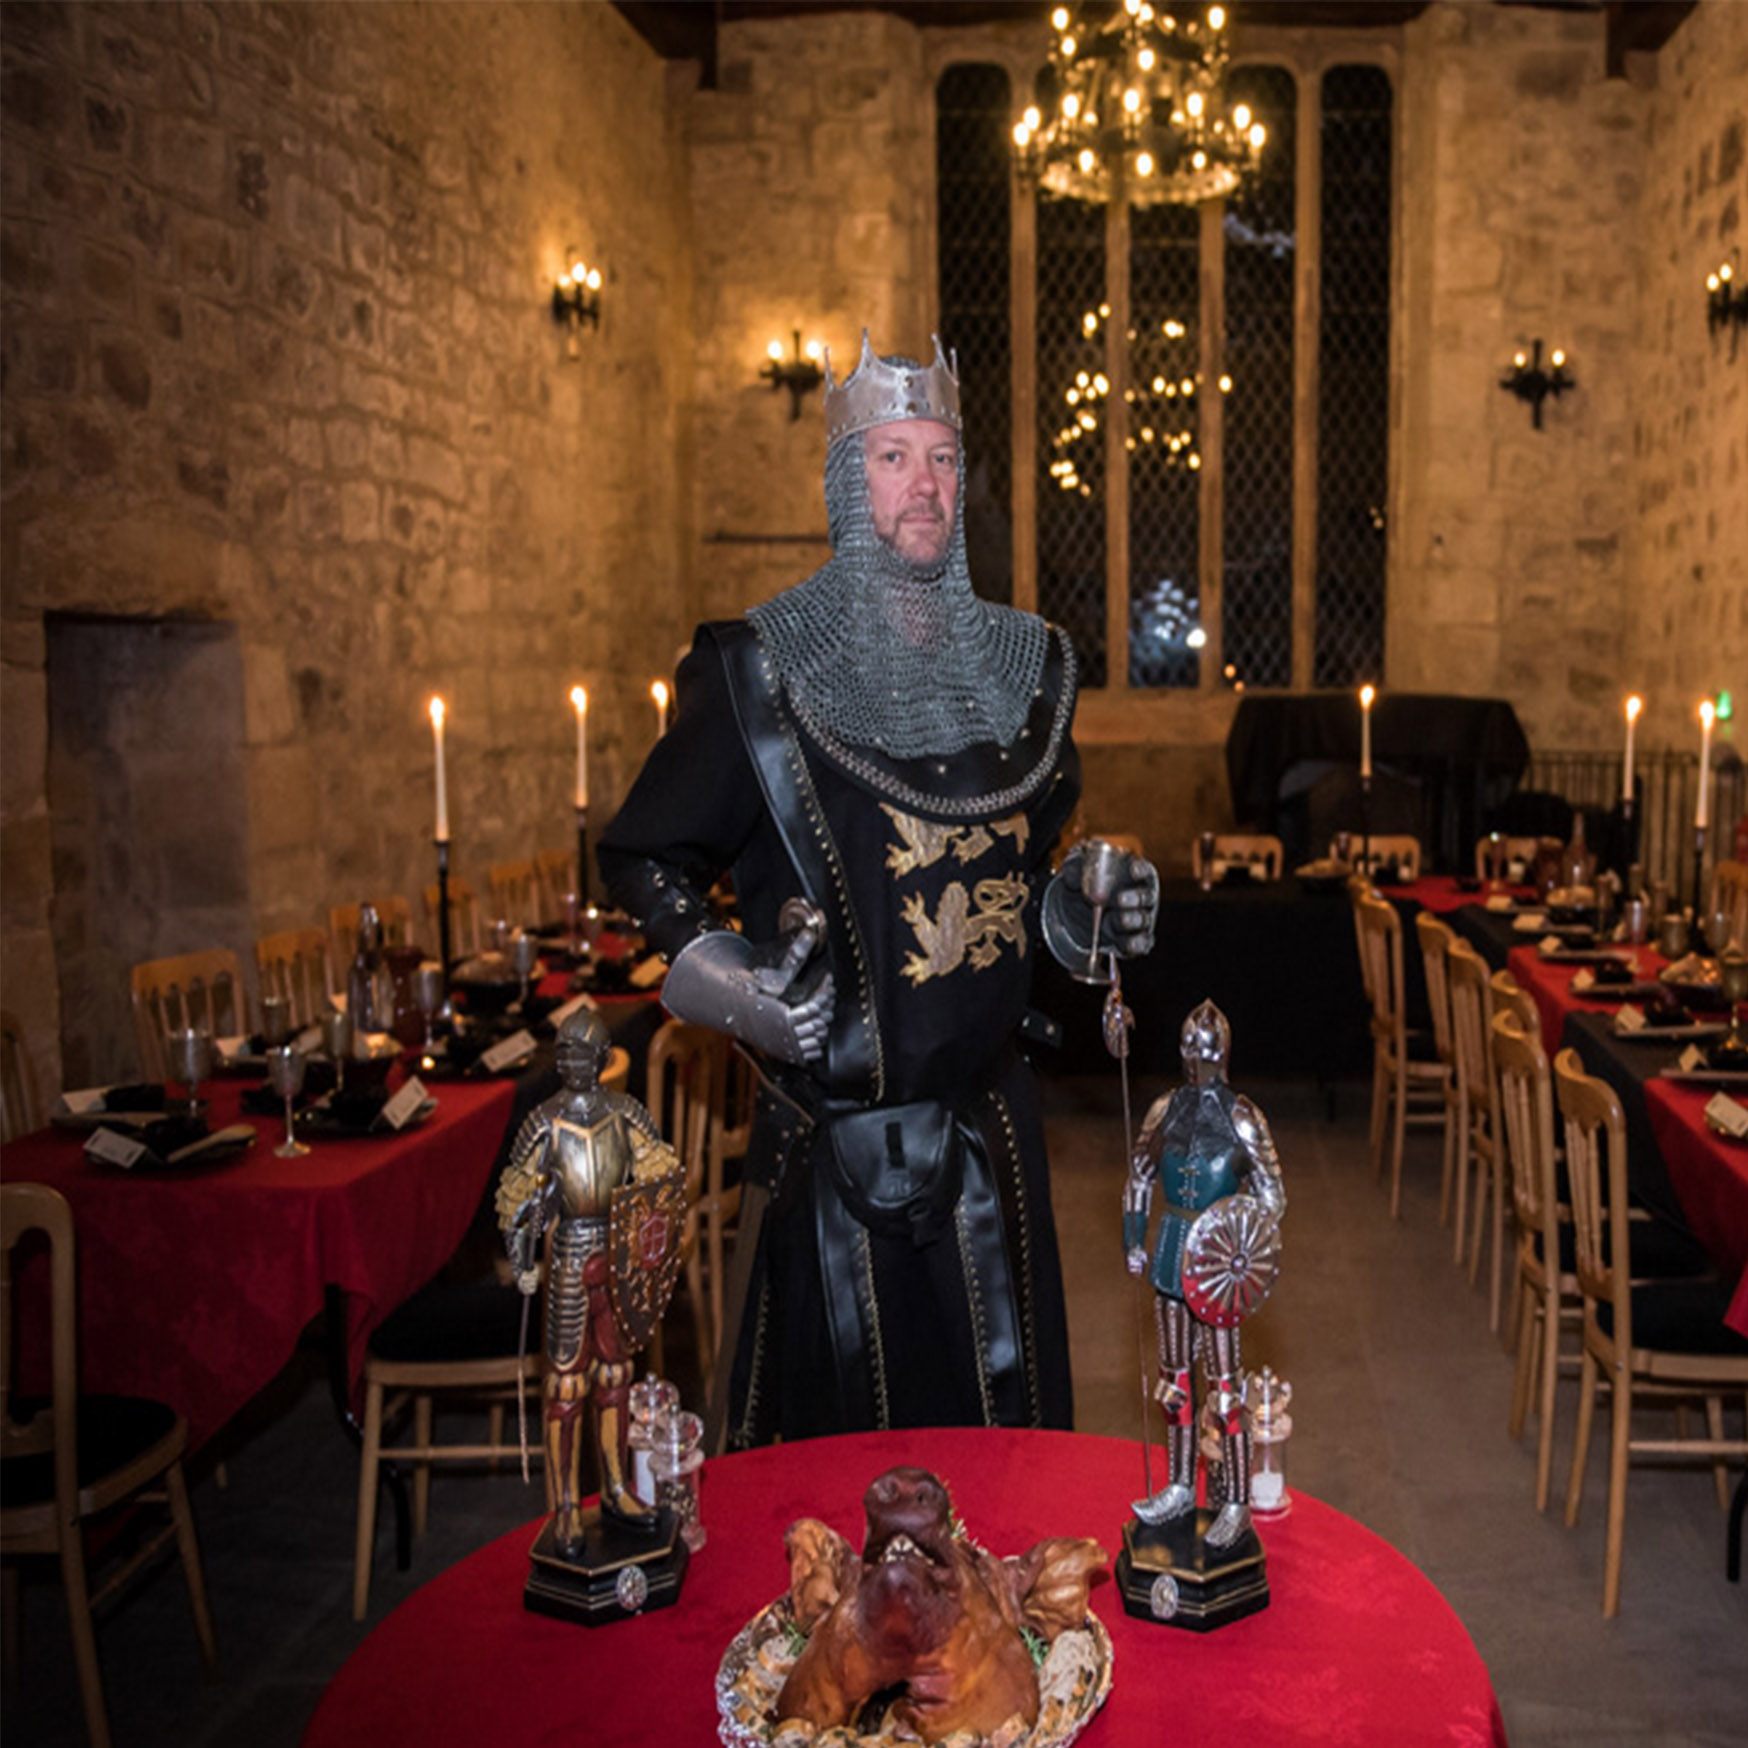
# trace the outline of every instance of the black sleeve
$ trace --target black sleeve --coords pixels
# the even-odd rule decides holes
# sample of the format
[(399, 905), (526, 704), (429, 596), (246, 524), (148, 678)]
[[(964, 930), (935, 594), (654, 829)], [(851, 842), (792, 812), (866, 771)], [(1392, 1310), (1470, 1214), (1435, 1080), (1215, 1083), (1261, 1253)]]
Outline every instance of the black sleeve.
[(720, 654), (707, 628), (701, 627), (678, 672), (675, 721), (651, 752), (618, 813), (596, 842), (597, 861), (610, 898), (638, 921), (651, 945), (668, 958), (711, 925), (704, 893), (740, 854), (761, 818), (761, 792), (740, 735)]

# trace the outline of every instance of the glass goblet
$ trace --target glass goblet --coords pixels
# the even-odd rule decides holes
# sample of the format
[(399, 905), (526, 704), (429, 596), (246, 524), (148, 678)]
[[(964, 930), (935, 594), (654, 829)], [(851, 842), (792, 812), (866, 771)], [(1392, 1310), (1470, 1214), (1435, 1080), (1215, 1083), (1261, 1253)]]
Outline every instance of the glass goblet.
[(564, 917), (568, 950), (573, 957), (579, 956), (581, 947), (581, 924), (582, 908), (579, 894), (568, 890), (563, 896)]
[(1120, 889), (1130, 861), (1126, 852), (1105, 840), (1094, 838), (1085, 845), (1080, 874), (1081, 891), (1092, 907), (1092, 929), (1084, 981), (1100, 982), (1107, 981), (1099, 972), (1099, 938), (1105, 909)]
[(414, 989), (416, 1001), (425, 1023), (423, 1050), (428, 1057), (435, 1048), (435, 1020), (443, 1005), (445, 993), (443, 970), (441, 961), (425, 960), (417, 968), (414, 975)]
[(1730, 1019), (1730, 1039), (1733, 1050), (1741, 1048), (1742, 1042), (1739, 1029), (1739, 1005), (1748, 998), (1748, 955), (1739, 949), (1731, 948), (1721, 951), (1719, 961), (1721, 989), (1729, 1005)]
[(1705, 942), (1714, 956), (1721, 956), (1730, 943), (1731, 933), (1731, 924), (1729, 916), (1721, 910), (1713, 912), (1703, 919), (1703, 934)]
[(293, 1016), (291, 1000), (287, 995), (265, 994), (262, 998), (262, 1034), (265, 1045), (270, 1048), (287, 1043), (292, 1035)]
[(186, 1084), (187, 1116), (191, 1119), (198, 1118), (200, 1111), (198, 1092), (199, 1083), (212, 1075), (215, 1058), (214, 1044), (210, 1033), (202, 1028), (171, 1029), (167, 1036), (168, 1054), (173, 1076)]
[(1337, 831), (1334, 836), (1334, 852), (1336, 861), (1344, 867), (1351, 867), (1352, 844), (1352, 834), (1348, 831)]
[(351, 1047), (352, 1037), (349, 1013), (330, 1006), (323, 1016), (322, 1031), (325, 1050), (334, 1068), (336, 1093), (343, 1091), (345, 1063)]
[(275, 1092), (283, 1098), (285, 1110), (285, 1140), (273, 1151), (276, 1157), (287, 1158), (307, 1155), (310, 1151), (309, 1146), (296, 1140), (294, 1130), (294, 1099), (303, 1086), (305, 1071), (305, 1058), (294, 1046), (287, 1044), (268, 1048), (267, 1055), (270, 1082)]
[(520, 980), (520, 1001), (525, 1008), (530, 992), (530, 978), (538, 958), (538, 940), (532, 935), (518, 928), (510, 937), (507, 955), (511, 966)]

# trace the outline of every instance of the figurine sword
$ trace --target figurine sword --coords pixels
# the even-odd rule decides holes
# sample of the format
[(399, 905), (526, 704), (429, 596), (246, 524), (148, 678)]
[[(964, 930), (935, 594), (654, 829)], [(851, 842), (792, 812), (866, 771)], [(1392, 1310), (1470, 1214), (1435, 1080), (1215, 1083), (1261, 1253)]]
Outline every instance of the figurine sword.
[[(1134, 1026), (1134, 1016), (1124, 1003), (1116, 952), (1108, 953), (1109, 981), (1101, 1018), (1102, 1037), (1107, 1049), (1119, 1063), (1125, 1141), (1124, 1158), (1125, 1172), (1129, 1169), (1133, 1148), (1131, 1101), (1129, 1077), (1129, 1035)], [(1137, 1328), (1145, 1497), (1152, 1498), (1146, 1324), (1146, 1274), (1136, 1277)]]

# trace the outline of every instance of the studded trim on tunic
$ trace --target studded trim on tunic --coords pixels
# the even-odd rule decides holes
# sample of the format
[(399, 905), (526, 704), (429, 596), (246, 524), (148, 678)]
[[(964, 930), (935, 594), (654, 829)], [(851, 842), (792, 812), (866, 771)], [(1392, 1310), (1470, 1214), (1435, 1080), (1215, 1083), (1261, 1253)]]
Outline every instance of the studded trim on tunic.
[(962, 1201), (955, 1206), (955, 1223), (962, 1272), (972, 1327), (972, 1337), (983, 1424), (988, 1427), (997, 1424), (990, 1391), (991, 1366), (981, 1284), (977, 1273), (964, 1206)]
[(991, 1092), (990, 1101), (999, 1116), (1005, 1141), (1004, 1156), (1011, 1174), (1018, 1208), (1018, 1226), (1021, 1244), (1020, 1301), (1025, 1333), (1024, 1350), (1030, 1401), (1030, 1424), (1035, 1427), (1042, 1427), (1041, 1382), (1038, 1371), (1038, 1344), (1035, 1326), (1031, 1219), (1027, 1203), (1023, 1164), (1008, 1102), (999, 1092)]

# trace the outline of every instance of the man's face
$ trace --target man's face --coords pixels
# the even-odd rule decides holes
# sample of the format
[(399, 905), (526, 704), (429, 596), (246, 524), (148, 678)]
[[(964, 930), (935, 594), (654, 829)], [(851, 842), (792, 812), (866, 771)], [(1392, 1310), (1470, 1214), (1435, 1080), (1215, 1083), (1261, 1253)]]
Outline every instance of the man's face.
[(957, 494), (957, 437), (950, 426), (933, 420), (905, 420), (872, 428), (863, 435), (866, 473), (876, 533), (904, 559), (927, 566), (943, 558), (952, 535)]

